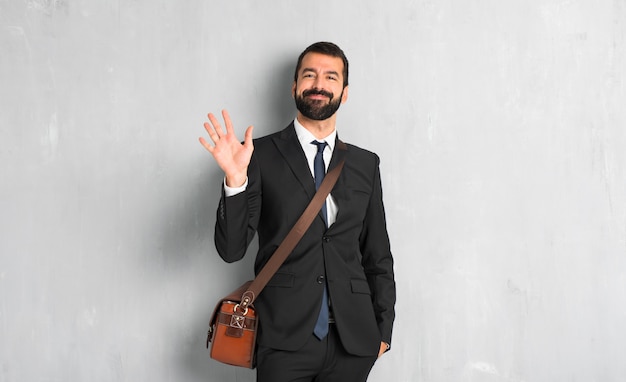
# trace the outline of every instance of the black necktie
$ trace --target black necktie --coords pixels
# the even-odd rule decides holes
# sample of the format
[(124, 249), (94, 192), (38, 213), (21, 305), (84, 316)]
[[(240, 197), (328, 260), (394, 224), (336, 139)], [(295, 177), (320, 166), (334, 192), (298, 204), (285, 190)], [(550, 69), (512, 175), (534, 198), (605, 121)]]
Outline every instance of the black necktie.
[[(328, 143), (324, 142), (314, 141), (310, 143), (317, 145), (318, 150), (315, 157), (314, 162), (314, 167), (315, 183), (316, 191), (318, 190), (325, 176), (325, 165), (323, 157), (323, 152)], [(326, 203), (324, 203), (321, 210), (324, 220), (325, 224), (328, 225)]]
[[(326, 337), (328, 333), (328, 322), (329, 314), (327, 289), (325, 283), (321, 306), (317, 321), (314, 329), (314, 333), (320, 340)], [(313, 141), (311, 144), (316, 144), (318, 149), (314, 161), (314, 170), (316, 191), (319, 188), (325, 175), (325, 165), (323, 157), (323, 152), (327, 144), (326, 142)], [(326, 203), (323, 204), (321, 211), (326, 225), (328, 225)]]

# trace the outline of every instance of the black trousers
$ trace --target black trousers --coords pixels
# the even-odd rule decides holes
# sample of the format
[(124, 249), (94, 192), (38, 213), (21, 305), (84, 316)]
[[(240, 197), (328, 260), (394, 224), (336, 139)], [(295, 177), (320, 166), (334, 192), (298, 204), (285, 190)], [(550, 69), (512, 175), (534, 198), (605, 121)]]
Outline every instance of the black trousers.
[(334, 324), (331, 324), (328, 336), (324, 339), (320, 340), (312, 334), (303, 348), (294, 352), (276, 350), (260, 346), (257, 350), (257, 382), (365, 382), (377, 358), (376, 356), (368, 357), (361, 357), (348, 354), (343, 347)]

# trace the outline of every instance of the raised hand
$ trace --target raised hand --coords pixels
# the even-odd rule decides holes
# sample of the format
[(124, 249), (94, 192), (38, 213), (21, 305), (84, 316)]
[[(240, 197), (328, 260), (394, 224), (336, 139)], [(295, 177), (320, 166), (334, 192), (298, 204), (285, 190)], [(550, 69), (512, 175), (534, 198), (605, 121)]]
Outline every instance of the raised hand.
[(231, 120), (226, 110), (222, 110), (222, 114), (226, 128), (225, 132), (216, 118), (212, 113), (207, 114), (210, 122), (205, 122), (204, 126), (214, 145), (212, 145), (202, 137), (199, 138), (200, 143), (211, 153), (220, 167), (225, 172), (226, 185), (230, 187), (237, 187), (241, 186), (245, 183), (247, 176), (247, 169), (254, 149), (252, 141), (252, 136), (253, 126), (249, 126), (246, 130), (243, 145), (237, 137), (234, 132)]

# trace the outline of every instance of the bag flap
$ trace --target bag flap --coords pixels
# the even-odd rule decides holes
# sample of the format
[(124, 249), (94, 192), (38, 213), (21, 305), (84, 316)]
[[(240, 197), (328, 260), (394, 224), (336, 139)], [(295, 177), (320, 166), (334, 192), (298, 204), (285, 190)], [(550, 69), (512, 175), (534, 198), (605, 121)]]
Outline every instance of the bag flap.
[[(207, 349), (212, 339), (212, 332), (223, 302), (228, 301), (236, 302), (237, 303), (241, 302), (242, 297), (243, 293), (247, 291), (249, 287), (253, 280), (249, 280), (233, 291), (226, 296), (220, 299), (216, 304), (210, 319), (210, 321), (207, 339)], [(250, 306), (253, 307), (253, 305)]]

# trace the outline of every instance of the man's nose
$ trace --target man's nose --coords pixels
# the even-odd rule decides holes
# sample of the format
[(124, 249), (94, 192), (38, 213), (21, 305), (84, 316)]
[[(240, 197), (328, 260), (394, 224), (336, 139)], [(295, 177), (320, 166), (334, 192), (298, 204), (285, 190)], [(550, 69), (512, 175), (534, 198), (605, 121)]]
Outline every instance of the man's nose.
[(313, 84), (314, 89), (319, 90), (324, 90), (325, 81), (323, 77), (321, 76), (317, 76)]

